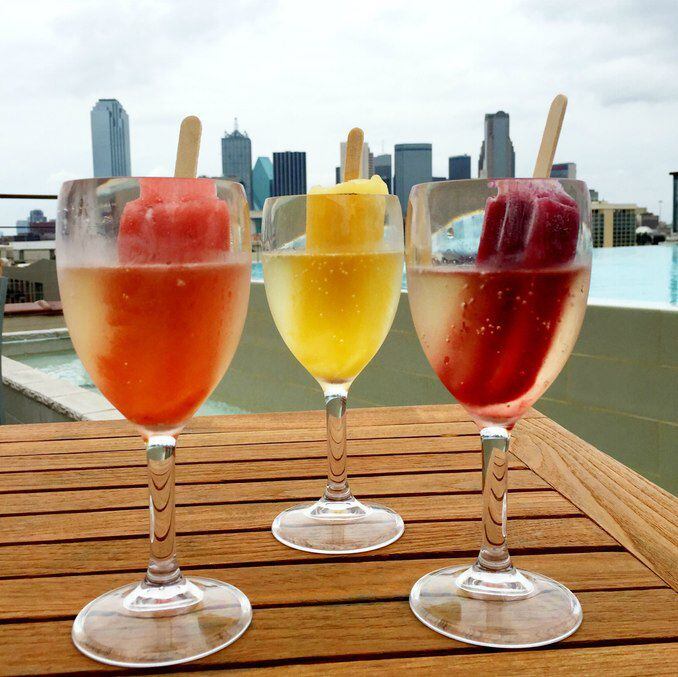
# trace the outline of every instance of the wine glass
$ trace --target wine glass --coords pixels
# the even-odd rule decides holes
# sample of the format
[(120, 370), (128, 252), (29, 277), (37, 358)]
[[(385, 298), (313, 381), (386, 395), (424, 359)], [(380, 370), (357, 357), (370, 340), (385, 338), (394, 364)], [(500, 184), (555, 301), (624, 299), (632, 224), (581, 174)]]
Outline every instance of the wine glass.
[(421, 184), (412, 188), (407, 223), (407, 275), (410, 306), (419, 339), (433, 369), (452, 395), (464, 406), (480, 429), (483, 466), (482, 546), (476, 564), (440, 569), (421, 578), (411, 590), (410, 605), (417, 618), (434, 630), (464, 642), (493, 647), (533, 647), (555, 642), (575, 632), (583, 615), (577, 598), (562, 585), (541, 575), (514, 569), (508, 551), (506, 533), (508, 450), (511, 428), (556, 378), (573, 349), (585, 314), (591, 267), (590, 204), (587, 186), (581, 181), (545, 179), (480, 179)]
[(378, 351), (390, 328), (399, 302), (403, 267), (403, 221), (398, 199), (390, 195), (311, 194), (270, 198), (264, 204), (262, 229), (264, 278), (268, 302), (277, 328), (291, 352), (319, 383), (325, 395), (329, 470), (326, 489), (320, 500), (290, 508), (277, 516), (272, 525), (273, 535), (284, 544), (303, 551), (332, 554), (364, 552), (385, 546), (399, 538), (405, 528), (398, 513), (380, 505), (358, 501), (351, 493), (347, 477), (345, 412), (349, 386)]
[(210, 179), (144, 178), (121, 177), (70, 181), (62, 185), (58, 201), (57, 250), (58, 276), (65, 318), (75, 350), (100, 391), (135, 425), (147, 444), (148, 483), (150, 494), (150, 560), (144, 580), (108, 592), (88, 604), (77, 616), (71, 633), (77, 649), (100, 662), (129, 667), (154, 667), (186, 662), (212, 653), (236, 640), (251, 623), (251, 603), (238, 588), (209, 578), (184, 577), (179, 568), (175, 548), (175, 447), (178, 434), (222, 378), (236, 350), (247, 311), (251, 262), (249, 214), (243, 188), (237, 183)]

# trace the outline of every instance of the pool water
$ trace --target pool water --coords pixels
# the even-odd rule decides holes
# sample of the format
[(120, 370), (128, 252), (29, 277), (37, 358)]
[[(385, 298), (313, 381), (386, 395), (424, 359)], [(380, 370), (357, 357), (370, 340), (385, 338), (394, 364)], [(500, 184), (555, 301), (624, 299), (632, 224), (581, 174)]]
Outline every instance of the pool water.
[[(60, 351), (21, 355), (13, 358), (22, 363), (32, 367), (52, 376), (69, 382), (75, 385), (101, 394), (92, 381), (76, 354), (73, 350)], [(238, 414), (248, 412), (219, 399), (216, 391), (198, 410), (196, 415)]]
[(634, 247), (599, 248), (593, 249), (592, 275), (590, 297), (595, 300), (621, 301), (631, 305), (635, 302), (678, 306), (678, 243), (661, 245)]
[[(593, 249), (592, 273), (590, 299), (594, 301), (618, 301), (626, 305), (641, 304), (669, 304), (678, 307), (678, 242), (654, 246), (603, 248)], [(252, 282), (263, 282), (262, 263), (254, 263), (252, 267)], [(403, 272), (402, 290), (407, 291), (405, 271)]]

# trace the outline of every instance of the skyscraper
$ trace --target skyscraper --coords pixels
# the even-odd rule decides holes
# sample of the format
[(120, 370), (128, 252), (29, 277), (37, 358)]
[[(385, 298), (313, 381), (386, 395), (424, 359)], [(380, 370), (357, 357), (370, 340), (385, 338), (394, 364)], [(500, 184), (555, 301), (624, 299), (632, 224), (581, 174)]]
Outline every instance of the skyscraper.
[(91, 111), (91, 124), (93, 163), (94, 177), (125, 176), (131, 175), (129, 123), (128, 116), (121, 104), (115, 99), (99, 99)]
[(273, 196), (288, 195), (297, 195), (306, 193), (306, 152), (297, 152), (285, 151), (285, 152), (273, 152)]
[(509, 115), (502, 111), (492, 114), (485, 114), (485, 137), (481, 147), (478, 168), (480, 178), (498, 178), (515, 176), (515, 152), (509, 134)]
[(409, 193), (413, 185), (432, 181), (432, 145), (428, 143), (395, 144), (395, 159), (394, 192), (399, 198), (403, 212), (406, 213)]
[(252, 208), (255, 210), (261, 210), (266, 199), (271, 196), (273, 185), (273, 166), (271, 160), (267, 157), (262, 156), (257, 158), (252, 174)]
[[(362, 148), (361, 165), (361, 178), (369, 179), (372, 175), (370, 165), (370, 156), (372, 156), (369, 149), (369, 144), (364, 143)], [(340, 142), (340, 171), (341, 181), (344, 181), (344, 172), (346, 153), (346, 142)]]
[(252, 175), (251, 142), (247, 134), (238, 130), (237, 117), (234, 122), (234, 130), (230, 135), (227, 131), (222, 139), (222, 175), (226, 178), (240, 182), (244, 187), (248, 202), (252, 206)]
[(389, 193), (392, 193), (392, 158), (390, 154), (382, 154), (374, 157), (374, 173), (380, 176), (387, 186)]
[(469, 155), (462, 155), (456, 156), (449, 157), (448, 164), (448, 177), (450, 180), (471, 179), (471, 159)]
[(553, 164), (550, 173), (550, 177), (555, 178), (576, 179), (576, 163), (570, 162), (562, 163)]

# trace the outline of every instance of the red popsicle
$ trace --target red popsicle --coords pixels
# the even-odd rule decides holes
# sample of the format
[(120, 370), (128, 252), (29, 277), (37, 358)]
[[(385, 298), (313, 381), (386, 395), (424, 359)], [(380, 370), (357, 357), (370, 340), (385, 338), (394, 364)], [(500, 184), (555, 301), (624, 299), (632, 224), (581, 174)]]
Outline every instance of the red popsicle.
[(581, 271), (573, 264), (576, 253), (580, 222), (578, 206), (557, 181), (546, 179), (518, 180), (496, 180), (498, 195), (488, 199), (477, 259), (477, 271), (469, 275), (466, 285), (467, 295), (462, 316), (462, 332), (451, 331), (450, 336), (457, 336), (455, 362), (441, 365), (439, 375), (458, 398), (469, 406), (483, 408), (515, 401), (526, 396), (532, 389), (555, 337), (575, 280)]
[(558, 181), (547, 179), (517, 180), (513, 179), (496, 180), (497, 196), (488, 198), (477, 260), (480, 268), (518, 268), (529, 269), (565, 265), (574, 259), (579, 232), (579, 212), (577, 204), (564, 190)]
[(213, 262), (219, 259), (221, 254), (230, 249), (230, 221), (227, 203), (217, 198), (215, 181), (208, 179), (166, 179), (144, 178), (139, 180), (141, 191), (140, 197), (125, 206), (120, 222), (118, 238), (118, 251), (121, 264), (164, 264)]

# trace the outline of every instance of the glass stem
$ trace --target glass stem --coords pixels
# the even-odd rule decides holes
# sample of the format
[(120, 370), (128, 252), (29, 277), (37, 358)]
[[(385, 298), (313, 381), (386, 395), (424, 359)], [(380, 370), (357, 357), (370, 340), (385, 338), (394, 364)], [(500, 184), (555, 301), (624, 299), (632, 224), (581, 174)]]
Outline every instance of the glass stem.
[(510, 433), (503, 427), (488, 427), (481, 430), (482, 452), (482, 497), (483, 505), (482, 514), (483, 536), (482, 546), (478, 558), (477, 565), (486, 570), (495, 571), (505, 571), (512, 568), (507, 542), (507, 503), (508, 481), (508, 452)]
[(171, 585), (181, 580), (182, 576), (177, 559), (175, 545), (175, 456), (176, 438), (168, 435), (149, 437), (147, 451), (150, 522), (150, 554), (145, 582), (150, 585)]
[(347, 393), (345, 389), (329, 390), (325, 390), (325, 398), (327, 433), (328, 480), (324, 495), (324, 499), (328, 501), (346, 501), (352, 498), (347, 476), (346, 437), (346, 415)]

